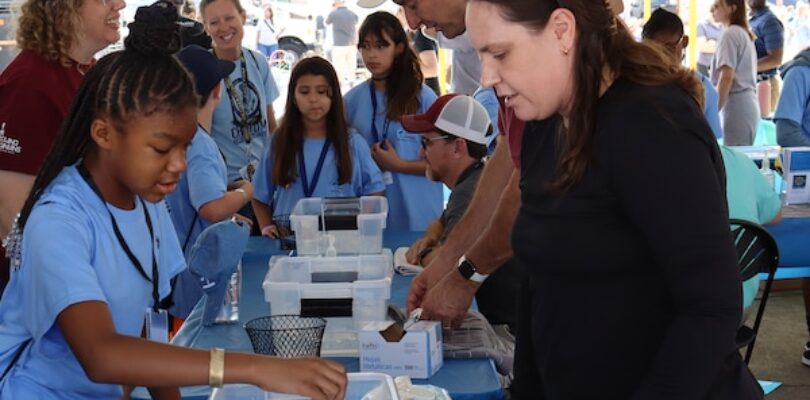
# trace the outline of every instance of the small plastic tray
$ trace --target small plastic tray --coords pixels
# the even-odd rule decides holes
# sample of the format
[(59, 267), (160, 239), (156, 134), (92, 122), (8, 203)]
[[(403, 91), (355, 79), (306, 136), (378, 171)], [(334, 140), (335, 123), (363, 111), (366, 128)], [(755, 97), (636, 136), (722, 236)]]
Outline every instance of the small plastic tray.
[(366, 196), (358, 198), (303, 198), (297, 202), (289, 218), (292, 229), (295, 233), (296, 250), (299, 255), (323, 255), (329, 246), (326, 234), (334, 236), (334, 246), (338, 254), (379, 254), (382, 250), (382, 232), (385, 227), (388, 210), (387, 198), (379, 196)]
[(368, 323), (386, 321), (393, 271), (392, 255), (388, 248), (382, 254), (336, 257), (273, 257), (263, 283), (265, 299), (270, 305), (271, 315), (293, 315), (316, 316), (326, 318), (327, 322), (321, 349), (321, 356), (354, 356), (358, 355), (357, 332)]

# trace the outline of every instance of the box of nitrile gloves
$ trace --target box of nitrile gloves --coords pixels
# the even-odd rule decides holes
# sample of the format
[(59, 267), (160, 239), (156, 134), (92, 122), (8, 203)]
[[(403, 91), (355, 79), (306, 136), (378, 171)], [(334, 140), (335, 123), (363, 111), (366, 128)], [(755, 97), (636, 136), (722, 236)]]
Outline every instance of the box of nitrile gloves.
[(441, 323), (437, 321), (419, 321), (409, 326), (406, 331), (394, 322), (377, 322), (368, 324), (359, 332), (360, 354), (360, 369), (364, 372), (379, 372), (394, 376), (408, 375), (412, 378), (423, 379), (429, 378), (443, 366), (442, 341), (442, 330)]

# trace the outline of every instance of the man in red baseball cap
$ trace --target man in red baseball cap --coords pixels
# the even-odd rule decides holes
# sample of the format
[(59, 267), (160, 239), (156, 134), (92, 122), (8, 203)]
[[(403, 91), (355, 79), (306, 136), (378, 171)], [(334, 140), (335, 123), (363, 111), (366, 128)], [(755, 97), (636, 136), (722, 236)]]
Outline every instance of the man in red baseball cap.
[[(406, 259), (410, 264), (427, 266), (432, 258), (433, 250), (439, 248), (466, 210), (473, 196), (484, 166), (484, 159), (487, 154), (487, 147), (491, 139), (492, 126), (485, 108), (475, 99), (467, 95), (450, 94), (439, 97), (424, 114), (406, 115), (401, 119), (404, 130), (421, 135), (422, 150), (420, 154), (427, 164), (425, 173), (428, 179), (443, 182), (452, 192), (442, 215), (428, 227), (424, 236), (415, 242), (406, 253)], [(493, 325), (514, 324), (515, 296), (504, 296), (504, 293), (514, 293), (518, 286), (517, 274), (502, 267), (476, 293), (479, 309)]]

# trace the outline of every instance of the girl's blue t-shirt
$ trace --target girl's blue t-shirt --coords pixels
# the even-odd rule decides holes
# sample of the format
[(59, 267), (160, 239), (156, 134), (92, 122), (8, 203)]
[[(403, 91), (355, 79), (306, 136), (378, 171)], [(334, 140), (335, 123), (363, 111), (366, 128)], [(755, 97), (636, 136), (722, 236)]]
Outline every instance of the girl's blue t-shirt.
[[(352, 176), (350, 182), (339, 184), (337, 162), (333, 146), (329, 146), (319, 178), (313, 192), (313, 197), (357, 197), (374, 193), (384, 192), (385, 188), (381, 172), (371, 157), (370, 151), (365, 142), (358, 134), (352, 132), (349, 139), (350, 154), (352, 165)], [(254, 179), (254, 199), (266, 204), (272, 208), (273, 216), (289, 215), (297, 202), (305, 196), (301, 178), (297, 179), (287, 187), (279, 187), (272, 182), (273, 153), (272, 136), (268, 143), (268, 149), (264, 152)], [(317, 163), (326, 139), (305, 139), (303, 144), (305, 165), (309, 185), (312, 185)]]
[[(116, 330), (119, 334), (140, 337), (147, 308), (152, 306), (152, 284), (141, 275), (124, 252), (113, 231), (110, 216), (101, 200), (82, 178), (74, 165), (63, 169), (36, 204), (25, 227), (22, 242), (22, 257), (20, 269), (12, 272), (10, 282), (0, 301), (0, 372), (6, 368), (22, 343), (32, 339), (9, 374), (0, 384), (0, 399), (116, 399), (122, 396), (121, 385), (100, 384), (90, 381), (72, 352), (56, 323), (59, 314), (73, 304), (90, 301), (99, 301), (107, 304)], [(186, 267), (170, 217), (163, 202), (156, 204), (145, 202), (154, 231), (154, 246), (151, 242), (141, 201), (136, 201), (136, 209), (124, 210), (108, 205), (116, 220), (127, 244), (151, 278), (152, 252), (154, 248), (159, 272), (159, 292), (162, 299), (171, 292), (170, 280)]]
[[(392, 172), (393, 184), (387, 185), (386, 192), (389, 208), (386, 229), (390, 231), (423, 231), (441, 215), (443, 207), (443, 192), (441, 183), (429, 181), (424, 175), (416, 175)], [(345, 110), (348, 122), (366, 141), (369, 147), (376, 141), (372, 131), (372, 122), (376, 127), (381, 140), (388, 139), (401, 159), (411, 161), (420, 160), (421, 136), (404, 130), (399, 121), (387, 121), (387, 98), (384, 92), (375, 89), (377, 102), (375, 115), (369, 84), (361, 84), (350, 90), (344, 97)], [(424, 84), (420, 93), (420, 106), (416, 113), (424, 113), (437, 98), (435, 92)]]

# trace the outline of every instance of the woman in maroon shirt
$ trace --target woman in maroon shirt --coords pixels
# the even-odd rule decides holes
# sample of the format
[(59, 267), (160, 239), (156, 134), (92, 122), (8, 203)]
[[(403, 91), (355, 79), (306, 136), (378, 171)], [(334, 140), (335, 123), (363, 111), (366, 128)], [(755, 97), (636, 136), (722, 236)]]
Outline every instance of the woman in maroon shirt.
[[(29, 0), (23, 4), (16, 36), (20, 52), (0, 76), (0, 187), (4, 188), (0, 193), (0, 237), (5, 238), (31, 187), (34, 179), (57, 134), (83, 76), (94, 62), (94, 54), (119, 40), (119, 11), (126, 6), (125, 0)], [(8, 273), (5, 256), (0, 259), (0, 288), (4, 287)]]

